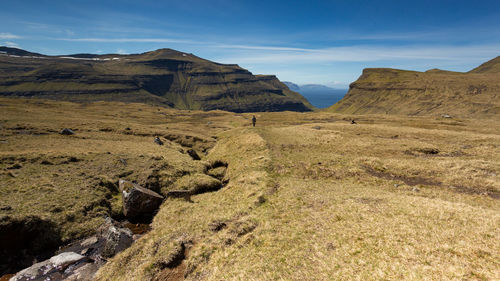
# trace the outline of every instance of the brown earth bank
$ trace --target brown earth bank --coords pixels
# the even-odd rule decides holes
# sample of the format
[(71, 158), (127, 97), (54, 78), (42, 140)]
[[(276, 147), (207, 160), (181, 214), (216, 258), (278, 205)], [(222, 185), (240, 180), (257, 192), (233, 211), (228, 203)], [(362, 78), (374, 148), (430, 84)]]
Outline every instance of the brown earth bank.
[[(0, 236), (10, 241), (2, 261), (2, 273), (13, 273), (36, 262), (42, 268), (53, 268), (62, 257), (52, 258), (52, 263), (42, 263), (48, 256), (74, 252), (73, 264), (50, 272), (54, 276), (63, 276), (68, 269), (83, 278), (101, 280), (301, 280), (305, 277), (316, 280), (402, 280), (497, 280), (500, 276), (499, 212), (500, 128), (496, 119), (446, 118), (439, 116), (350, 115), (320, 112), (300, 113), (292, 112), (241, 114), (219, 111), (187, 111), (134, 103), (98, 102), (85, 104), (35, 99), (0, 98)], [(122, 194), (131, 194), (136, 185), (148, 189), (145, 193), (164, 198), (159, 209), (150, 213), (149, 221), (142, 218), (128, 218), (123, 211), (129, 204)], [(107, 243), (106, 237), (120, 241), (132, 241), (129, 247), (98, 247)], [(253, 114), (257, 117), (257, 127), (250, 125)], [(114, 218), (119, 223), (111, 225), (106, 217)], [(71, 129), (72, 134), (60, 134), (64, 128)]]

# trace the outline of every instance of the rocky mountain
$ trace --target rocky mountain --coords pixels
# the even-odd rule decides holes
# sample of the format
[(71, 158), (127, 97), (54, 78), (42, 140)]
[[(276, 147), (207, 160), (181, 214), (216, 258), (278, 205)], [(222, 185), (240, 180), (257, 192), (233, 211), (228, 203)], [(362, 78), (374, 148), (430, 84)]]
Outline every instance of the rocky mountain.
[(325, 108), (342, 99), (347, 91), (346, 89), (337, 89), (318, 84), (312, 84), (298, 85), (292, 82), (284, 81), (282, 82), (291, 90), (299, 93), (309, 100), (313, 105), (319, 108)]
[(91, 101), (109, 101), (140, 102), (160, 105), (183, 109), (213, 110), (218, 109), (236, 112), (275, 111), (310, 111), (315, 108), (301, 95), (290, 90), (273, 75), (256, 75), (234, 64), (220, 64), (203, 59), (191, 54), (184, 53), (170, 49), (162, 49), (146, 53), (129, 55), (108, 54), (106, 55), (80, 54), (64, 56), (47, 56), (14, 48), (0, 47), (0, 96), (23, 97), (35, 97), (82, 102)]
[(348, 93), (342, 100), (332, 106), (327, 110), (334, 112), (356, 114), (374, 113), (412, 115), (441, 115), (446, 114), (463, 116), (478, 117), (498, 116), (500, 112), (500, 56), (466, 73), (434, 69), (423, 72), (401, 70), (384, 68), (364, 69), (362, 75), (351, 85)]

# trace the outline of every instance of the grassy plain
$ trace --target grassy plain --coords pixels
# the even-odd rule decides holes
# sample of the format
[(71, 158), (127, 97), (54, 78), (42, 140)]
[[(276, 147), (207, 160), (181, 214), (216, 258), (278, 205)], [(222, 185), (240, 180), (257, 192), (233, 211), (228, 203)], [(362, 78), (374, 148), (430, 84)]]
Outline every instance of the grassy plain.
[[(97, 274), (98, 280), (447, 280), (500, 280), (500, 125), (496, 119), (453, 119), (380, 115), (355, 116), (357, 124), (349, 124), (353, 116), (321, 112), (309, 113), (257, 113), (257, 127), (250, 127), (251, 114), (237, 114), (221, 112), (178, 111), (138, 104), (103, 103), (78, 104), (36, 100), (1, 99), (0, 116), (2, 131), (0, 151), (2, 169), (0, 191), (2, 209), (0, 215), (13, 217), (39, 216), (62, 225), (62, 238), (69, 240), (91, 233), (105, 214), (119, 213), (119, 199), (103, 180), (113, 183), (123, 176), (147, 186), (150, 175), (160, 174), (161, 190), (175, 183), (182, 175), (199, 173), (217, 162), (227, 163), (226, 186), (217, 191), (192, 196), (191, 201), (167, 198), (152, 223), (152, 230), (106, 264)], [(202, 161), (194, 161), (184, 151), (193, 146), (202, 156)], [(64, 127), (77, 128), (75, 136), (62, 136), (57, 133)], [(154, 134), (167, 141), (163, 147), (153, 144)], [(103, 204), (91, 204), (97, 200), (105, 200)], [(41, 165), (45, 159), (54, 165)], [(84, 213), (89, 204), (96, 207)]]

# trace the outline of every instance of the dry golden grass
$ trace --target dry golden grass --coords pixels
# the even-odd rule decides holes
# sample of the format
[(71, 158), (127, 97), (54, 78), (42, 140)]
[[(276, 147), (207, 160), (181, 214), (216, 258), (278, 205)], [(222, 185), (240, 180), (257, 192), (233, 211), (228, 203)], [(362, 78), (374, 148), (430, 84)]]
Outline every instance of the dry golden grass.
[[(168, 115), (167, 130), (163, 120), (156, 120), (158, 108), (139, 105), (91, 104), (78, 111), (79, 105), (50, 103), (61, 107), (61, 114), (69, 109), (67, 122), (90, 129), (78, 132), (77, 136), (87, 136), (68, 144), (62, 136), (50, 134), (39, 138), (51, 138), (59, 144), (55, 147), (29, 140), (38, 137), (30, 135), (8, 135), (8, 151), (2, 143), (1, 155), (73, 155), (87, 160), (69, 165), (86, 164), (80, 168), (91, 174), (96, 171), (107, 151), (126, 154), (131, 159), (139, 159), (139, 155), (157, 156), (159, 146), (153, 145), (151, 136), (126, 135), (115, 133), (130, 125), (134, 132), (166, 134), (173, 131), (206, 139), (217, 139), (216, 144), (202, 161), (193, 161), (176, 149), (182, 148), (176, 143), (168, 143), (161, 155), (177, 169), (185, 169), (195, 174), (219, 160), (227, 163), (226, 186), (218, 191), (191, 196), (192, 203), (183, 199), (167, 199), (152, 223), (152, 230), (106, 264), (98, 273), (97, 280), (176, 280), (182, 276), (188, 280), (500, 280), (500, 274), (500, 133), (500, 125), (494, 120), (452, 119), (366, 115), (356, 117), (357, 125), (350, 124), (351, 116), (326, 113), (257, 113), (257, 128), (250, 128), (251, 114), (212, 113), (160, 110)], [(32, 124), (36, 128), (61, 128), (63, 117), (46, 114), (58, 109), (51, 108), (44, 112), (42, 107), (4, 99), (0, 103), (8, 105), (10, 119), (2, 115), (6, 128), (15, 123)], [(142, 162), (138, 160), (132, 168), (139, 170), (155, 162), (149, 157)], [(102, 127), (110, 127), (116, 131), (106, 132), (97, 131)], [(37, 171), (40, 176), (48, 177), (45, 172)], [(140, 172), (132, 175), (140, 180)], [(100, 153), (88, 154), (89, 149)]]

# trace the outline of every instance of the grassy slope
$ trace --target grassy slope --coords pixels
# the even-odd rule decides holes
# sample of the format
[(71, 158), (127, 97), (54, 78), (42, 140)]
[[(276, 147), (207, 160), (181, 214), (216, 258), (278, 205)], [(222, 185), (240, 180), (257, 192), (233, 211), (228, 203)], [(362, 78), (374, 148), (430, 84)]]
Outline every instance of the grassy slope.
[(326, 110), (331, 112), (363, 114), (371, 113), (386, 114), (419, 115), (434, 115), (449, 114), (458, 116), (481, 117), (488, 117), (499, 116), (500, 110), (500, 88), (499, 77), (497, 69), (500, 64), (497, 58), (467, 73), (462, 73), (437, 70), (432, 70), (425, 72), (408, 71), (392, 69), (365, 69), (357, 81), (352, 83), (348, 93), (343, 99)]
[[(177, 170), (196, 172), (208, 163), (221, 159), (229, 164), (227, 173), (228, 185), (219, 191), (192, 196), (192, 203), (179, 199), (167, 199), (153, 222), (153, 230), (141, 238), (131, 247), (111, 260), (98, 274), (99, 280), (177, 280), (184, 276), (189, 280), (381, 280), (431, 280), (495, 280), (500, 278), (499, 205), (500, 144), (499, 125), (495, 120), (453, 119), (367, 115), (357, 117), (358, 125), (348, 124), (352, 116), (327, 113), (257, 113), (257, 128), (249, 128), (251, 114), (177, 111), (137, 104), (97, 103), (85, 105), (35, 100), (0, 99), (2, 135), (0, 146), (2, 164), (1, 204), (12, 206), (12, 210), (0, 210), (2, 216), (23, 216), (34, 215), (57, 221), (69, 239), (89, 233), (110, 210), (99, 205), (84, 213), (85, 206), (97, 200), (120, 201), (99, 185), (95, 177), (105, 176), (115, 181), (120, 172), (131, 170), (129, 177), (143, 183), (155, 164), (170, 163), (160, 171), (168, 174)], [(192, 161), (178, 150), (184, 148), (173, 142), (161, 147), (151, 143), (154, 133), (164, 136), (169, 134), (190, 135), (209, 140), (218, 135), (216, 145), (202, 161)], [(76, 136), (64, 137), (56, 134), (61, 127), (78, 128)], [(180, 264), (170, 267), (170, 262), (179, 252), (187, 256)], [(61, 164), (70, 157), (76, 157), (83, 161)], [(22, 164), (22, 168), (10, 170), (11, 161)], [(204, 142), (194, 143), (200, 154)], [(54, 165), (40, 165), (43, 160), (50, 160)], [(123, 134), (129, 126), (134, 134)], [(59, 205), (63, 212), (51, 212)], [(74, 214), (73, 221), (68, 220), (67, 214)], [(121, 162), (123, 158), (127, 159), (126, 169)]]
[[(499, 198), (500, 186), (498, 180), (500, 155), (494, 148), (500, 146), (500, 135), (492, 133), (498, 126), (495, 122), (484, 120), (443, 121), (431, 118), (403, 118), (376, 116), (364, 116), (358, 125), (352, 125), (341, 119), (350, 117), (328, 114), (294, 114), (280, 113), (258, 115), (260, 122), (256, 129), (238, 129), (222, 134), (222, 139), (209, 157), (229, 159), (231, 184), (219, 192), (197, 196), (194, 204), (181, 201), (168, 201), (155, 219), (153, 231), (102, 269), (98, 279), (129, 280), (174, 277), (184, 276), (189, 280), (402, 280), (458, 280), (469, 279), (490, 280), (499, 279)], [(187, 244), (187, 259), (174, 270), (164, 267), (183, 241)], [(210, 225), (214, 222), (226, 222), (227, 227), (218, 232), (210, 231)], [(437, 156), (419, 152), (430, 148), (439, 149)], [(488, 123), (486, 127), (476, 125), (483, 122)]]
[[(6, 99), (2, 98), (0, 120), (0, 170), (0, 187), (1, 207), (10, 207), (0, 212), (0, 216), (12, 219), (20, 219), (33, 215), (55, 223), (54, 235), (59, 235), (63, 243), (90, 234), (102, 223), (104, 215), (121, 216), (121, 199), (115, 186), (119, 178), (127, 178), (146, 185), (149, 177), (155, 174), (154, 170), (161, 167), (165, 180), (174, 181), (181, 174), (195, 172), (204, 169), (204, 164), (193, 161), (187, 154), (180, 152), (192, 147), (201, 154), (214, 140), (211, 135), (227, 128), (226, 122), (219, 122), (217, 127), (207, 125), (207, 121), (214, 121), (229, 113), (216, 113), (193, 112), (186, 115), (173, 110), (137, 104), (109, 103), (80, 104), (33, 100)], [(165, 140), (165, 146), (159, 146), (153, 143), (154, 135), (178, 138), (178, 142)], [(72, 128), (77, 133), (73, 136), (63, 136), (58, 133), (62, 128)], [(21, 168), (13, 169), (16, 164)]]

